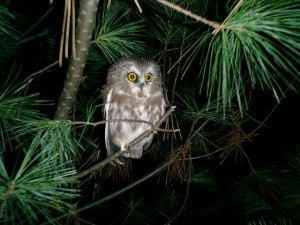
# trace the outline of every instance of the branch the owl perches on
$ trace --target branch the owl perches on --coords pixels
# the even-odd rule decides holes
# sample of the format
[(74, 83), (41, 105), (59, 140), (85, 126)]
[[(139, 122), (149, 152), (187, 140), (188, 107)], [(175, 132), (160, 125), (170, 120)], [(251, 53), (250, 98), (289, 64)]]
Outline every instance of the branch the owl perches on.
[[(156, 124), (153, 124), (153, 128), (145, 131), (139, 136), (133, 140), (128, 144), (128, 148), (129, 148), (140, 142), (141, 140), (151, 134), (151, 132), (157, 131), (161, 131), (164, 132), (164, 130), (159, 128), (162, 124), (176, 108), (176, 106), (171, 106), (166, 112), (160, 119)], [(78, 172), (77, 178), (82, 178), (89, 174), (102, 168), (109, 163), (113, 161), (119, 157), (124, 153), (124, 151), (120, 149), (120, 150), (109, 157), (87, 169), (79, 173)], [(181, 129), (176, 129), (172, 131), (175, 132), (179, 132), (180, 130)], [(170, 130), (166, 130), (169, 132), (170, 132)]]

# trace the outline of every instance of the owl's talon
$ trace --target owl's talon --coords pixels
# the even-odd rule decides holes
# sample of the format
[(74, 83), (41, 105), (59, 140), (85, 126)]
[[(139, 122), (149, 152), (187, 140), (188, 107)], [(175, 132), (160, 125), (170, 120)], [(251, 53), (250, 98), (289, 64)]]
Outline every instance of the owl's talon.
[(129, 146), (130, 145), (126, 144), (122, 146), (121, 147), (121, 151), (126, 152), (128, 152), (129, 148)]

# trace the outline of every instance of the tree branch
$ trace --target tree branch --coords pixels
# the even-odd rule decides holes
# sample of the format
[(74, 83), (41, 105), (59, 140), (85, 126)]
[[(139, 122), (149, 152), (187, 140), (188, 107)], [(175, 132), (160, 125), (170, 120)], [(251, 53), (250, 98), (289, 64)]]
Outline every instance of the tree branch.
[(71, 121), (69, 122), (73, 125), (87, 125), (95, 127), (99, 125), (103, 125), (107, 123), (117, 122), (121, 122), (138, 123), (144, 123), (148, 124), (152, 126), (151, 131), (153, 132), (157, 131), (164, 132), (178, 132), (181, 130), (177, 129), (164, 129), (156, 127), (155, 124), (145, 120), (141, 120), (125, 119), (113, 119), (111, 120), (104, 120), (96, 122), (80, 121)]
[[(172, 161), (168, 161), (164, 163), (157, 168), (138, 180), (117, 191), (107, 196), (92, 203), (86, 205), (77, 210), (72, 211), (72, 213), (80, 213), (88, 209), (92, 208), (97, 205), (101, 204), (111, 199), (116, 197), (129, 190), (140, 184), (154, 176), (160, 172), (172, 163)], [(51, 221), (51, 223), (58, 221), (67, 217), (68, 217), (69, 214), (64, 214), (60, 216)], [(42, 224), (43, 225), (50, 224), (50, 222), (48, 221)]]
[[(79, 179), (103, 167), (107, 164), (121, 156), (124, 152), (125, 151), (120, 150), (119, 151), (107, 158), (91, 167), (77, 174), (77, 178)], [(150, 135), (153, 131), (152, 129), (149, 129), (144, 132), (128, 144), (128, 149), (130, 149), (130, 148), (138, 143), (146, 137)], [(164, 115), (164, 116), (160, 118), (160, 119), (155, 126), (154, 129), (155, 130), (158, 130), (160, 126), (176, 108), (177, 107), (173, 106), (169, 108), (169, 109)]]
[(215, 29), (212, 33), (215, 35), (222, 29), (225, 27), (225, 24), (233, 14), (235, 12), (239, 9), (243, 2), (243, 0), (240, 0), (231, 11), (229, 14), (222, 23), (219, 27), (215, 28)]
[(14, 92), (16, 93), (20, 91), (20, 90), (24, 89), (29, 86), (32, 82), (34, 80), (35, 76), (39, 75), (46, 71), (52, 67), (56, 66), (56, 65), (60, 62), (56, 61), (39, 70), (38, 71), (31, 74), (27, 76), (25, 80), (23, 82), (24, 84), (19, 88)]
[(211, 21), (205, 18), (195, 14), (190, 11), (183, 8), (175, 4), (165, 0), (155, 0), (158, 2), (162, 4), (183, 14), (196, 20), (197, 21), (201, 22), (212, 27), (216, 29), (220, 27), (220, 24), (213, 21)]
[(66, 119), (68, 116), (72, 108), (74, 102), (82, 79), (82, 75), (85, 65), (89, 46), (91, 39), (94, 24), (97, 11), (98, 5), (99, 0), (80, 0), (80, 12), (77, 23), (76, 34), (76, 41), (75, 46), (76, 50), (76, 54), (72, 54), (72, 55), (63, 89), (58, 103), (57, 110), (55, 114), (55, 119)]

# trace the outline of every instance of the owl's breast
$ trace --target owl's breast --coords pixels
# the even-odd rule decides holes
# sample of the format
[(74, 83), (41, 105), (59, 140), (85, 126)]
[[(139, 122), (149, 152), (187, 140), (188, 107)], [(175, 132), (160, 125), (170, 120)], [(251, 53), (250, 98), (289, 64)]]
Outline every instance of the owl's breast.
[[(105, 106), (106, 112), (106, 119), (111, 121), (107, 123), (106, 128), (107, 136), (107, 140), (117, 146), (122, 148), (135, 139), (144, 132), (153, 128), (151, 124), (155, 125), (163, 115), (165, 112), (165, 108), (166, 104), (164, 99), (162, 95), (157, 95), (150, 97), (141, 99), (129, 97), (125, 95), (117, 95), (110, 92), (109, 98), (108, 98)], [(141, 151), (147, 147), (152, 142), (153, 134), (150, 135), (150, 136), (144, 139), (132, 148), (128, 156), (135, 158), (141, 157)], [(123, 156), (127, 157), (126, 155)]]
[(128, 134), (128, 132), (135, 132), (139, 133), (143, 130), (149, 129), (152, 125), (148, 123), (144, 123), (141, 121), (146, 121), (154, 124), (158, 122), (165, 112), (165, 102), (163, 96), (156, 96), (143, 99), (130, 98), (130, 97), (122, 95), (112, 95), (110, 100), (107, 104), (106, 117), (107, 120), (125, 120), (127, 121), (114, 122), (114, 129), (120, 132), (124, 132)]

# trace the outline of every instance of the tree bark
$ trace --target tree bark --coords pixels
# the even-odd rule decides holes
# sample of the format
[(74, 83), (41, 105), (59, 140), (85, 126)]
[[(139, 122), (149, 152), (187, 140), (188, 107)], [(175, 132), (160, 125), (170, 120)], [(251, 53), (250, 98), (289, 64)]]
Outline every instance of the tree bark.
[(96, 16), (98, 5), (99, 0), (80, 0), (80, 10), (77, 22), (76, 32), (75, 47), (75, 55), (71, 53), (71, 58), (67, 73), (66, 79), (64, 85), (62, 92), (60, 96), (57, 108), (54, 119), (67, 119), (72, 109), (80, 84), (82, 80), (82, 75), (85, 65), (92, 34)]

